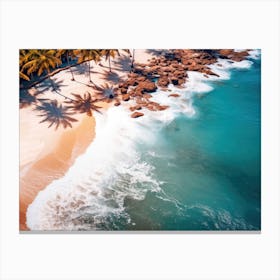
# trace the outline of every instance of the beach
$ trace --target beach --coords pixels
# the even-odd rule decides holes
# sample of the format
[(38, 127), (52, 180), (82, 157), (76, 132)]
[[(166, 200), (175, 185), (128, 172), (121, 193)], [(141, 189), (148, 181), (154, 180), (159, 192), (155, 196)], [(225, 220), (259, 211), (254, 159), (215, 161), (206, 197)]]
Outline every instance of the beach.
[[(244, 73), (250, 74), (250, 70), (255, 63), (253, 59), (258, 59), (258, 52), (247, 50), (220, 50), (218, 57), (210, 52), (202, 52), (191, 50), (177, 50), (171, 55), (162, 50), (135, 50), (135, 70), (130, 74), (130, 57), (125, 53), (111, 61), (112, 73), (108, 72), (108, 61), (101, 60), (100, 65), (93, 64), (91, 78), (94, 84), (99, 86), (105, 83), (116, 86), (117, 92), (115, 98), (97, 103), (102, 114), (95, 112), (91, 117), (80, 114), (72, 115), (79, 120), (74, 123), (72, 128), (48, 128), (34, 112), (32, 106), (20, 110), (21, 134), (20, 177), (20, 230), (158, 230), (247, 229), (259, 229), (259, 170), (258, 141), (253, 148), (250, 141), (258, 138), (259, 124), (259, 95), (245, 107), (228, 118), (229, 112), (235, 112), (231, 107), (234, 102), (247, 104), (247, 92), (259, 90), (259, 85), (251, 89), (250, 79), (259, 79), (259, 65), (243, 84), (238, 83)], [(71, 93), (82, 94), (88, 91), (98, 97), (88, 82), (87, 62), (76, 67), (74, 71), (76, 81), (71, 81), (71, 74), (69, 70), (63, 70), (52, 77), (64, 96), (71, 96)], [(247, 185), (256, 195), (248, 205), (248, 209), (236, 207), (235, 203), (242, 205), (245, 195), (241, 197), (235, 189), (242, 182)], [(42, 96), (63, 101), (63, 97), (57, 95), (50, 90), (45, 90), (43, 84), (31, 90), (32, 94), (44, 89)], [(247, 148), (236, 157), (231, 152), (238, 148), (226, 136), (231, 134)], [(217, 123), (212, 124), (212, 116), (206, 113), (211, 109), (217, 110)], [(247, 162), (254, 167), (250, 171), (239, 168), (241, 162)], [(226, 128), (238, 126), (240, 131), (239, 136)], [(224, 138), (214, 138), (227, 130)], [(220, 104), (220, 100), (227, 100), (230, 96), (228, 103)], [(226, 82), (231, 80), (233, 71), (233, 85)], [(216, 88), (224, 91), (215, 94)], [(232, 93), (220, 98), (225, 92)], [(190, 213), (195, 219), (189, 221)], [(26, 213), (28, 217), (28, 228), (26, 224)], [(210, 102), (208, 106), (203, 106), (206, 101)], [(247, 111), (251, 114), (248, 122)], [(205, 192), (206, 187), (213, 190)], [(216, 96), (212, 102), (210, 96)], [(245, 117), (240, 121), (240, 114)], [(229, 125), (231, 119), (236, 120)], [(223, 156), (217, 161), (218, 155)], [(218, 121), (226, 119), (225, 123)], [(258, 214), (253, 214), (256, 208)], [(247, 124), (241, 129), (243, 123)], [(214, 145), (220, 141), (220, 145)]]
[[(56, 130), (52, 127), (48, 128), (48, 124), (39, 122), (43, 119), (34, 112), (34, 105), (20, 109), (20, 182), (19, 193), (20, 191), (19, 212), (20, 219), (19, 226), (20, 230), (28, 230), (26, 223), (26, 213), (28, 205), (32, 203), (37, 194), (53, 181), (63, 176), (78, 156), (85, 152), (88, 146), (93, 140), (95, 136), (95, 118), (79, 114), (73, 116), (79, 121), (74, 123), (72, 128), (65, 129), (60, 127)], [(71, 81), (71, 74), (69, 70), (61, 71), (52, 78), (62, 89), (61, 93), (67, 96), (71, 97), (71, 93), (84, 93), (91, 90), (89, 86), (87, 72), (79, 72), (80, 68), (87, 67), (86, 63), (80, 66), (75, 72), (76, 81)], [(111, 80), (106, 78), (108, 74), (108, 62), (104, 60), (100, 62), (102, 66), (96, 64), (91, 61), (93, 67), (92, 80), (96, 85), (101, 85), (106, 82), (112, 85), (116, 84), (119, 79), (124, 79), (128, 74), (130, 69), (126, 60), (123, 62), (117, 59), (111, 63), (115, 76)], [(49, 81), (47, 80), (38, 85), (36, 89), (33, 88), (28, 91), (33, 95), (44, 89), (43, 93), (40, 97), (52, 99), (64, 100), (64, 98), (54, 93), (49, 86)], [(143, 50), (138, 50), (135, 56), (135, 61), (141, 63), (147, 62), (152, 56)], [(100, 101), (95, 104), (103, 108), (101, 110), (106, 110), (113, 104)], [(121, 52), (121, 56), (129, 59), (127, 53)]]

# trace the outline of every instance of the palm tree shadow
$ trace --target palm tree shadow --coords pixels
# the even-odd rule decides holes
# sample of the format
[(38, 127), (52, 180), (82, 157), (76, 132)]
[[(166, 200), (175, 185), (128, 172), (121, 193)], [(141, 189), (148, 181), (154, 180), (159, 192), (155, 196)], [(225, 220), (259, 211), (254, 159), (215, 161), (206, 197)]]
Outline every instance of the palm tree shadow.
[(74, 112), (69, 112), (67, 107), (58, 104), (57, 100), (52, 100), (47, 102), (45, 101), (39, 105), (38, 104), (34, 110), (39, 112), (41, 114), (37, 115), (44, 118), (39, 123), (47, 122), (48, 123), (49, 123), (48, 129), (49, 128), (54, 125), (56, 131), (61, 124), (64, 128), (71, 127), (72, 127), (72, 123), (78, 121), (74, 118), (73, 118), (69, 116), (74, 114)]
[[(89, 70), (88, 64), (87, 63), (84, 63), (77, 65), (73, 67), (72, 68), (73, 74), (80, 75), (84, 74), (84, 75), (88, 76)], [(90, 73), (94, 74), (98, 73), (94, 70), (95, 67), (91, 65), (91, 68)]]
[(105, 80), (113, 83), (116, 84), (122, 81), (122, 78), (115, 72), (105, 71), (107, 72), (103, 73), (103, 77)]
[(83, 64), (75, 65), (77, 66), (72, 67), (72, 70), (74, 74), (83, 74), (88, 71), (88, 64), (87, 66), (84, 62)]
[(165, 55), (168, 51), (169, 50), (161, 49), (147, 49), (147, 53), (148, 53), (155, 56), (161, 56)]
[(131, 64), (132, 62), (130, 57), (128, 56), (123, 56), (119, 57), (119, 59), (115, 61), (115, 64), (117, 68), (115, 69), (117, 70), (130, 72), (131, 70)]
[(37, 94), (42, 94), (46, 91), (59, 92), (61, 91), (61, 87), (66, 87), (63, 80), (59, 80), (56, 78), (50, 78), (52, 79), (47, 79), (44, 81), (39, 85), (38, 84), (36, 88), (37, 90)]
[(95, 86), (88, 83), (85, 83), (80, 81), (74, 80), (74, 82), (81, 84), (82, 84), (91, 88), (95, 89)]
[(31, 94), (26, 90), (20, 90), (20, 99), (19, 97), (20, 108), (24, 108), (29, 106), (34, 103), (36, 103), (37, 100), (35, 96)]

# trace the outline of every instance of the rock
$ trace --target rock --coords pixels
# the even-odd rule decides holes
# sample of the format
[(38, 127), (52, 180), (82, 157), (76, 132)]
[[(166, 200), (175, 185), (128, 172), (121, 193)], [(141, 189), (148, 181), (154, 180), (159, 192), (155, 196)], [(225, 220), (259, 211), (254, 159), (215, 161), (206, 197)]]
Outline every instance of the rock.
[(157, 84), (161, 87), (166, 87), (169, 83), (168, 77), (164, 76), (165, 77), (160, 77), (157, 82)]
[(142, 116), (144, 116), (144, 114), (140, 112), (135, 112), (131, 114), (131, 118), (138, 118)]
[(185, 83), (185, 79), (181, 78), (179, 79), (178, 80), (178, 85), (181, 85)]
[(223, 56), (227, 56), (231, 55), (234, 51), (233, 49), (221, 49), (219, 52), (219, 54)]
[(149, 99), (153, 96), (151, 94), (145, 93), (144, 95), (143, 93), (143, 98), (148, 99)]
[(121, 102), (117, 100), (114, 104), (114, 106), (118, 106), (121, 105)]
[(138, 80), (135, 78), (133, 77), (131, 78), (126, 81), (126, 85), (129, 86), (136, 86), (138, 84)]
[(123, 88), (120, 88), (121, 95), (122, 94), (127, 94), (127, 89), (122, 87)]
[(162, 111), (167, 109), (168, 108), (170, 107), (167, 105), (160, 105), (156, 108), (160, 111)]
[(173, 72), (173, 75), (178, 78), (180, 78), (184, 77), (185, 72), (183, 71), (177, 70)]
[(137, 87), (137, 88), (141, 88), (143, 93), (146, 92), (152, 92), (156, 91), (157, 87), (155, 83), (147, 80), (148, 81), (140, 82)]
[(177, 78), (173, 76), (173, 77), (170, 78), (171, 83), (174, 85), (178, 85), (178, 78)]
[(135, 73), (130, 73), (129, 72), (128, 77), (133, 78), (137, 78), (139, 76)]
[(167, 95), (170, 97), (179, 97), (181, 95), (174, 93), (172, 94)]
[(220, 76), (209, 69), (205, 69), (207, 68), (203, 69), (202, 70), (201, 72), (206, 74), (209, 75), (213, 75), (219, 77), (220, 77)]
[(122, 100), (125, 101), (129, 101), (130, 99), (130, 95), (128, 94), (123, 94), (122, 96)]
[(134, 105), (136, 106), (132, 106), (129, 108), (131, 111), (140, 110), (142, 109), (142, 106), (140, 105)]
[(142, 82), (146, 80), (147, 79), (143, 76), (138, 76), (137, 79), (138, 82)]

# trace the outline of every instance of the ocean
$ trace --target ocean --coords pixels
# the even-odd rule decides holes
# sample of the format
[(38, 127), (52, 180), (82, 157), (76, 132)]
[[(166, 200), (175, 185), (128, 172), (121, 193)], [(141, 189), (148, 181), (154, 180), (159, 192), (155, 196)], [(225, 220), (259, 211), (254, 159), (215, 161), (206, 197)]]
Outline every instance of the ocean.
[[(63, 178), (54, 181), (37, 195), (27, 212), (27, 225), (32, 230), (130, 230), (178, 230), (182, 231), (211, 230), (261, 230), (261, 62), (259, 50), (253, 50), (247, 60), (237, 62), (221, 59), (210, 68), (221, 77), (211, 76), (207, 77), (197, 72), (188, 72), (189, 78), (184, 88), (179, 89), (170, 85), (168, 91), (158, 91), (152, 94), (152, 100), (171, 107), (167, 110), (154, 112), (143, 109), (144, 116), (137, 119), (130, 118), (129, 106), (133, 104), (130, 100), (126, 106), (112, 107), (101, 115), (96, 115), (96, 137), (85, 153), (78, 158)], [(173, 93), (179, 94), (179, 97), (169, 97)]]

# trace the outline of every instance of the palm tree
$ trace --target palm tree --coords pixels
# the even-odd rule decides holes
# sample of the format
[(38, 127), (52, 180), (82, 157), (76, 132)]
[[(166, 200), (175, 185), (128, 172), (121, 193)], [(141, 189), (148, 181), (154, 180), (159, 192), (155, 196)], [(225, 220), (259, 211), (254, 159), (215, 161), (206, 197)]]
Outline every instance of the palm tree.
[(56, 51), (52, 49), (48, 50), (30, 50), (26, 58), (28, 61), (23, 64), (22, 69), (23, 70), (27, 70), (28, 75), (34, 72), (37, 72), (38, 76), (41, 76), (44, 71), (48, 74), (50, 73), (51, 68), (55, 68), (57, 64), (61, 64), (61, 60), (57, 57), (56, 56)]
[(80, 49), (75, 49), (77, 50), (73, 50), (73, 54), (78, 57), (78, 63), (87, 62), (88, 62), (88, 66), (89, 80), (90, 83), (93, 83), (91, 79), (91, 70), (90, 61), (92, 60), (96, 61), (94, 62), (96, 63), (100, 61), (100, 51), (95, 49), (88, 50)]
[(27, 75), (32, 74), (30, 73), (36, 72), (38, 76), (42, 76), (42, 73), (46, 72), (50, 81), (52, 86), (57, 94), (62, 96), (66, 99), (70, 99), (71, 101), (71, 98), (65, 96), (57, 91), (52, 79), (51, 78), (49, 74), (50, 74), (51, 69), (57, 68), (56, 67), (56, 66), (61, 64), (61, 60), (57, 57), (56, 52), (57, 51), (53, 49), (47, 50), (44, 49), (42, 50), (33, 49), (35, 50), (29, 50), (28, 54), (26, 54), (26, 57), (23, 65), (21, 69), (21, 71), (23, 71), (27, 70)]
[(50, 123), (48, 127), (50, 127), (55, 124), (55, 130), (62, 124), (64, 128), (71, 127), (72, 127), (72, 122), (78, 121), (74, 118), (73, 118), (69, 116), (74, 114), (74, 112), (67, 112), (68, 108), (58, 104), (57, 100), (52, 100), (48, 102), (42, 102), (42, 104), (41, 105), (37, 105), (35, 109), (34, 110), (41, 112), (43, 112), (38, 116), (44, 117), (44, 118), (40, 123), (44, 122), (48, 122)]
[(25, 80), (30, 81), (30, 80), (29, 76), (24, 73), (21, 71), (19, 73), (20, 78)]
[(69, 49), (65, 50), (66, 49), (58, 49), (56, 55), (57, 57), (61, 59), (62, 56), (65, 55), (67, 60), (67, 63), (70, 69), (71, 75), (72, 76), (71, 81), (75, 81), (74, 74), (70, 64), (69, 57), (73, 58), (74, 57), (75, 57), (73, 50)]
[(114, 58), (115, 58), (116, 55), (120, 56), (120, 53), (118, 49), (104, 49), (101, 51), (102, 55), (106, 56), (105, 57), (106, 62), (108, 59), (109, 63), (109, 67), (111, 73), (112, 72), (111, 67), (111, 57)]
[(65, 103), (69, 103), (71, 105), (66, 108), (68, 108), (80, 113), (85, 113), (89, 116), (92, 116), (92, 111), (96, 111), (100, 113), (101, 113), (98, 109), (102, 108), (103, 107), (96, 106), (94, 103), (98, 101), (97, 99), (93, 99), (92, 95), (88, 92), (83, 95), (82, 97), (81, 95), (72, 93), (72, 94), (75, 98), (75, 100), (71, 101), (65, 101)]
[(22, 70), (22, 66), (28, 61), (29, 57), (29, 51), (27, 50), (21, 49), (19, 53), (19, 75), (20, 79), (24, 79), (25, 80), (30, 81), (30, 77), (27, 75), (26, 71)]

